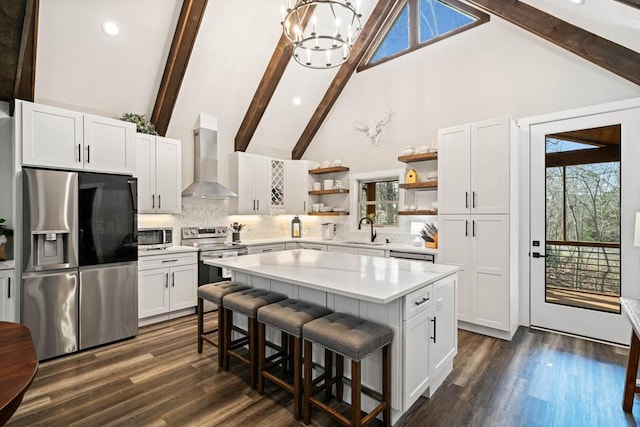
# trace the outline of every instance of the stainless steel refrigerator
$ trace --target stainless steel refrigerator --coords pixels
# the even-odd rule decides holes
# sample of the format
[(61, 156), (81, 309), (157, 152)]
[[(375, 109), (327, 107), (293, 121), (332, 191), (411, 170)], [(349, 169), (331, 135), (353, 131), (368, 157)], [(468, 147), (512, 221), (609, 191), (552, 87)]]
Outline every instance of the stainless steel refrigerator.
[(22, 321), (31, 331), (39, 360), (43, 360), (136, 335), (137, 331), (137, 238), (136, 179), (129, 176), (23, 168), (23, 232)]

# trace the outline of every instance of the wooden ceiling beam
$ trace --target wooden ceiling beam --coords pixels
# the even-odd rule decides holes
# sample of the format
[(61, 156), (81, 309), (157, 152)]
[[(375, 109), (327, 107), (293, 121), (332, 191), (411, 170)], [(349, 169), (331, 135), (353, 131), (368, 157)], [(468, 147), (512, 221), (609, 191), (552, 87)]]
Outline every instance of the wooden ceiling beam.
[(34, 101), (35, 95), (35, 72), (37, 45), (38, 15), (39, 9), (39, 0), (26, 0), (20, 47), (16, 72), (16, 76), (14, 90), (14, 99), (20, 99), (30, 101)]
[(575, 54), (619, 76), (640, 86), (640, 54), (632, 50), (591, 33), (517, 0), (467, 0), (471, 3), (558, 46)]
[(292, 159), (300, 160), (324, 121), (362, 59), (376, 35), (389, 17), (394, 15), (397, 9), (403, 5), (402, 0), (379, 0), (357, 39), (354, 44), (349, 58), (339, 69), (328, 89), (292, 151)]
[(180, 89), (189, 61), (201, 22), (205, 12), (207, 0), (184, 0), (182, 6), (160, 85), (151, 117), (151, 121), (160, 135), (166, 135), (167, 130)]
[[(235, 138), (235, 151), (246, 151), (253, 136), (282, 77), (286, 68), (290, 62), (293, 52), (293, 45), (284, 34), (282, 34), (268, 64), (238, 131)], [(304, 29), (309, 22), (315, 7), (306, 8), (307, 12), (301, 22)]]
[(609, 146), (611, 147), (598, 148), (561, 152), (549, 153), (545, 155), (545, 165), (547, 168), (554, 167), (580, 165), (600, 163), (620, 161), (621, 155), (621, 151), (620, 146)]

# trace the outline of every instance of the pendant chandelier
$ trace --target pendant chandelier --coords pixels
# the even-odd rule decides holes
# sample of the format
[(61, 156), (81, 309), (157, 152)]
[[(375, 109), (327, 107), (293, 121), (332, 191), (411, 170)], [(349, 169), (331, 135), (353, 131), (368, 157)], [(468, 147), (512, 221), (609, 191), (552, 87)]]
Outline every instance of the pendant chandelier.
[(310, 68), (321, 69), (332, 68), (343, 64), (349, 57), (353, 43), (362, 29), (359, 0), (354, 3), (346, 0), (289, 0), (287, 7), (281, 8), (283, 33), (294, 46), (293, 55), (294, 59), (302, 65)]

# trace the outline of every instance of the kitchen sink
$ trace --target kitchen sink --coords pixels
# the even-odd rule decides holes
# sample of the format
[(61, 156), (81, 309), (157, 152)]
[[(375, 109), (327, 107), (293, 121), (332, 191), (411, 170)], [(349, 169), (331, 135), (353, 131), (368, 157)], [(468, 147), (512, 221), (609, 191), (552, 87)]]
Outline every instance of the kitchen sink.
[(383, 242), (370, 242), (352, 241), (344, 241), (340, 243), (357, 245), (372, 246), (382, 246), (386, 244)]

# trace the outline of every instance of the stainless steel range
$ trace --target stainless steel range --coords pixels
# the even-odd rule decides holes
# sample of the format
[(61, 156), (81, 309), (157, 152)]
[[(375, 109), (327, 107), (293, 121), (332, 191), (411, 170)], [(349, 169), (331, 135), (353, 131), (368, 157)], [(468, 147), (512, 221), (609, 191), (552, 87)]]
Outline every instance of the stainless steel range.
[[(229, 280), (231, 276), (231, 272), (227, 269), (203, 264), (206, 259), (223, 258), (244, 255), (248, 253), (247, 246), (240, 244), (234, 244), (227, 242), (228, 230), (228, 226), (206, 226), (204, 227), (183, 227), (181, 231), (182, 239), (182, 245), (197, 248), (199, 252), (198, 259), (198, 287), (206, 284)], [(210, 311), (217, 307), (213, 304), (205, 301), (205, 311)]]

